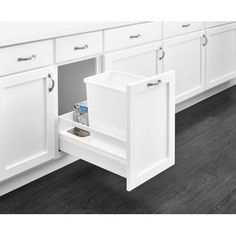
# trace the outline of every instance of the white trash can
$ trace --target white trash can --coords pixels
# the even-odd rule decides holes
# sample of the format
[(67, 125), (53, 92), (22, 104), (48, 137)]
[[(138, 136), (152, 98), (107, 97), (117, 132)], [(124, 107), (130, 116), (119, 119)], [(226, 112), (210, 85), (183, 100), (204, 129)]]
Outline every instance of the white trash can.
[(134, 83), (141, 80), (145, 78), (145, 77), (133, 75), (132, 74), (117, 72), (106, 72), (97, 75), (85, 78), (84, 81), (86, 84), (87, 96), (89, 119), (89, 125), (90, 127), (108, 134), (119, 137), (123, 139), (126, 139), (127, 104), (127, 85)]

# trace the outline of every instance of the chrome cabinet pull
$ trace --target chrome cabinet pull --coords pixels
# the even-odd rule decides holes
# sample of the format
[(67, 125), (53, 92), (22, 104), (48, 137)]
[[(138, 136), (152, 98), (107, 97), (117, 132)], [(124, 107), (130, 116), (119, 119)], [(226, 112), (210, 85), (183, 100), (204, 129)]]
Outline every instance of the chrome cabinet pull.
[(182, 28), (186, 28), (192, 26), (189, 24), (184, 24), (183, 23)]
[(147, 83), (147, 87), (151, 87), (156, 86), (160, 84), (161, 84), (162, 81), (160, 80), (156, 81), (158, 82), (151, 83)]
[(35, 59), (36, 59), (36, 55), (32, 55), (28, 57), (20, 57), (16, 60), (19, 62), (25, 61), (29, 61)]
[(50, 89), (49, 87), (49, 92), (52, 92), (55, 86), (55, 80), (53, 79), (51, 74), (48, 74), (48, 78), (51, 79), (52, 83), (52, 85)]
[(159, 49), (159, 51), (162, 51), (162, 56), (158, 58), (160, 59), (158, 60), (162, 60), (165, 56), (165, 52), (161, 46)]
[(86, 43), (85, 45), (81, 47), (76, 47), (78, 46), (74, 47), (75, 52), (77, 50), (84, 50), (88, 48), (88, 45)]
[(203, 46), (206, 46), (208, 43), (208, 39), (206, 35), (203, 35), (203, 39), (205, 39), (205, 43), (204, 41)]
[(130, 39), (140, 38), (142, 36), (139, 34), (135, 35), (130, 35)]

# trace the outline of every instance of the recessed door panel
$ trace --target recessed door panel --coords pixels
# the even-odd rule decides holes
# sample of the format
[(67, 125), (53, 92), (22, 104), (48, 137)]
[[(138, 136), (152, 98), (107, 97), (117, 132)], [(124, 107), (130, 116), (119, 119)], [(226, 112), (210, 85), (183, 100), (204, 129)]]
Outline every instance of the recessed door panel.
[(55, 154), (55, 126), (56, 128), (55, 90), (48, 90), (57, 83), (55, 69), (52, 67), (19, 74), (2, 78), (0, 81), (0, 114), (1, 118), (0, 133), (0, 180), (8, 178), (38, 165), (53, 158)]
[(128, 104), (127, 108), (128, 116), (128, 141), (127, 146), (128, 150), (127, 155), (127, 190), (129, 191), (133, 189), (151, 178), (165, 170), (174, 164), (174, 144), (175, 132), (174, 125), (175, 121), (174, 84), (174, 73), (173, 71), (149, 78), (133, 85), (128, 86)]
[(208, 89), (218, 85), (227, 81), (232, 78), (236, 77), (236, 24), (232, 24), (219, 27), (207, 30), (208, 43), (206, 47), (206, 84)]
[(161, 65), (160, 67), (161, 62), (158, 57), (159, 51), (159, 49), (161, 45), (161, 43), (154, 43), (156, 44), (152, 44), (144, 46), (134, 48), (121, 51), (108, 54), (105, 55), (105, 71), (116, 71), (125, 72), (142, 76), (149, 77), (155, 75), (161, 71)]
[(176, 104), (183, 101), (203, 91), (205, 87), (205, 71), (204, 57), (205, 49), (202, 44), (202, 38), (203, 32), (201, 32), (169, 40), (164, 41), (165, 58), (164, 59), (164, 71), (175, 70), (176, 74)]

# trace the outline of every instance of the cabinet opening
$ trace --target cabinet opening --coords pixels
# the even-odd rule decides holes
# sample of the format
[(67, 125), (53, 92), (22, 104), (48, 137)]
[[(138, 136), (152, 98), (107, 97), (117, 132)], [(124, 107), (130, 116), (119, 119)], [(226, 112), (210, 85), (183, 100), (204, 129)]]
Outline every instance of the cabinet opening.
[(86, 86), (84, 82), (84, 78), (90, 76), (97, 74), (97, 70), (98, 58), (91, 58), (81, 61), (77, 62), (59, 66), (58, 69), (58, 115), (62, 115), (72, 111), (76, 103), (81, 102), (86, 100)]

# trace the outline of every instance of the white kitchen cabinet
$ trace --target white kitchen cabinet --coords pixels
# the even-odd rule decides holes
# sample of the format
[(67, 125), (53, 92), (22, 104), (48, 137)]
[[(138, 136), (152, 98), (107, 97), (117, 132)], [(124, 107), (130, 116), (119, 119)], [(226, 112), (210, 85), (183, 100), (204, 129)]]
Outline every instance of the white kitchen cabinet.
[[(114, 27), (96, 28), (85, 31), (68, 31), (49, 36), (17, 39), (13, 39), (6, 43), (1, 42), (0, 57), (0, 181), (7, 186), (10, 181), (13, 186), (7, 187), (7, 191), (42, 176), (41, 171), (48, 174), (59, 167), (52, 168), (42, 164), (54, 158), (57, 147), (62, 151), (59, 159), (52, 162), (56, 167), (58, 160), (62, 163), (60, 167), (80, 158), (127, 178), (127, 190), (131, 190), (174, 164), (174, 100), (179, 103), (228, 80), (236, 77), (236, 24), (228, 22), (148, 22), (139, 24), (118, 25)], [(121, 138), (114, 134), (103, 132), (94, 126), (86, 127), (73, 121), (73, 114), (72, 110), (75, 103), (86, 99), (86, 92), (83, 79), (102, 71), (122, 71), (147, 78), (128, 88), (128, 94), (122, 102), (126, 104), (122, 113), (126, 119), (124, 136)], [(96, 134), (96, 140), (91, 137), (78, 138), (70, 131), (75, 127), (81, 128)], [(39, 165), (42, 166), (26, 173), (22, 173)], [(112, 101), (108, 99), (104, 103), (105, 108)], [(116, 115), (115, 111), (109, 108), (112, 115)], [(175, 70), (175, 76), (167, 71)], [(58, 86), (56, 71), (57, 66), (58, 70)], [(17, 184), (20, 175), (23, 179)], [(48, 91), (55, 85), (55, 90)], [(202, 97), (208, 96), (206, 91)], [(15, 178), (9, 178), (21, 173)], [(204, 32), (204, 25), (208, 29)], [(59, 95), (57, 100), (57, 86)], [(219, 92), (217, 87), (214, 91)], [(116, 123), (116, 128), (120, 130)]]
[(223, 26), (210, 29), (206, 30), (206, 34), (208, 41), (206, 48), (206, 85), (207, 89), (209, 89), (236, 77), (236, 23), (228, 24)]
[(190, 98), (204, 91), (205, 87), (205, 49), (204, 44), (205, 40), (204, 36), (204, 30), (199, 32), (167, 40), (163, 43), (165, 55), (163, 62), (163, 71), (175, 70), (176, 74), (176, 104)]
[[(147, 78), (143, 77), (137, 81), (127, 85), (124, 91), (124, 95), (120, 105), (125, 107), (126, 113), (121, 117), (124, 119), (126, 135), (120, 136), (104, 130), (99, 130), (99, 127), (89, 127), (73, 121), (73, 112), (65, 114), (59, 117), (59, 123), (60, 141), (59, 146), (60, 150), (122, 176), (126, 178), (127, 182), (127, 190), (130, 191), (146, 181), (175, 164), (175, 153), (174, 149), (175, 145), (175, 98), (174, 93), (175, 76), (173, 71), (165, 73)], [(101, 88), (101, 94), (106, 88), (106, 92), (107, 101), (111, 101), (111, 105), (113, 101), (112, 95), (119, 92), (107, 84)], [(89, 131), (91, 136), (83, 137), (79, 137), (75, 135), (70, 131), (75, 127)], [(115, 83), (119, 85), (120, 81)]]
[(149, 44), (142, 46), (115, 52), (111, 53), (105, 54), (104, 59), (104, 71), (117, 71), (126, 72), (147, 77), (155, 75), (161, 72), (162, 68), (162, 61), (163, 55), (162, 42), (157, 42), (155, 43)]
[(54, 67), (48, 67), (46, 68), (0, 78), (0, 180), (3, 180), (39, 165), (53, 158), (55, 154), (55, 129), (56, 125), (55, 110), (55, 96), (53, 88), (55, 85), (56, 79), (56, 75)]

